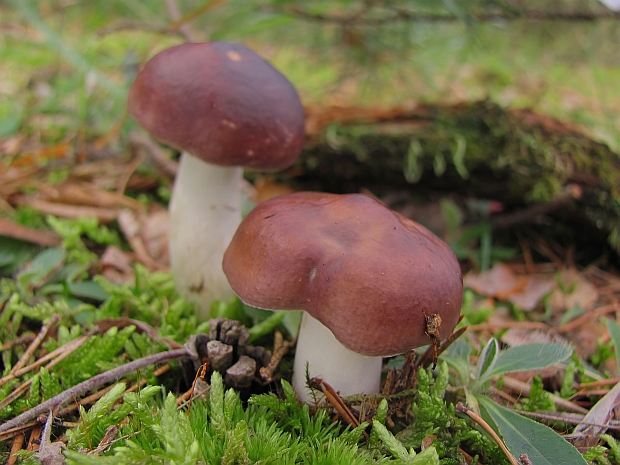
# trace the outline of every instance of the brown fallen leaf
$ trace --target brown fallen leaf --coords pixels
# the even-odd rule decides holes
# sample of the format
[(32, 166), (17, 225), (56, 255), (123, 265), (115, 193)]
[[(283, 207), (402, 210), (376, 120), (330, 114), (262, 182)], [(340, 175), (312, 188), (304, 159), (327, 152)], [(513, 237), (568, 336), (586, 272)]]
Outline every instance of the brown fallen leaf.
[(580, 305), (583, 310), (587, 311), (593, 308), (598, 298), (598, 292), (595, 286), (574, 268), (570, 268), (564, 270), (559, 273), (559, 284), (550, 297), (549, 302), (555, 313), (562, 313), (576, 305)]
[(143, 263), (148, 268), (152, 270), (161, 270), (166, 268), (154, 260), (148, 253), (144, 243), (139, 233), (140, 231), (140, 225), (133, 211), (125, 209), (119, 212), (117, 219), (121, 230), (125, 236), (136, 255), (139, 261)]
[(481, 295), (493, 297), (502, 300), (504, 300), (515, 294), (523, 291), (527, 285), (529, 279), (525, 276), (518, 276), (505, 264), (498, 263), (491, 270), (478, 274), (469, 272), (464, 278), (464, 285), (470, 288)]
[(532, 275), (527, 277), (527, 283), (523, 290), (514, 293), (509, 296), (508, 300), (524, 311), (531, 311), (537, 308), (539, 304), (545, 296), (552, 292), (556, 288), (556, 283), (554, 278), (547, 275)]
[(606, 425), (613, 419), (615, 410), (620, 404), (620, 383), (619, 383), (595, 404), (586, 415), (583, 420), (583, 423), (577, 426), (569, 437), (573, 440), (573, 444), (577, 447), (591, 447), (597, 444), (599, 440), (599, 436), (607, 431)]
[(157, 208), (151, 208), (150, 213), (142, 213), (138, 215), (139, 230), (139, 234), (144, 244), (146, 251), (151, 258), (164, 267), (169, 267), (168, 235), (169, 227), (169, 218), (168, 211), (162, 207)]
[(102, 270), (101, 274), (112, 283), (119, 284), (132, 284), (135, 280), (135, 274), (132, 266), (133, 260), (127, 253), (114, 246), (108, 246), (102, 255), (99, 261)]
[(38, 453), (34, 456), (44, 465), (65, 465), (66, 463), (62, 450), (65, 449), (65, 445), (59, 441), (52, 443), (51, 440), (51, 427), (53, 420), (53, 414), (51, 409), (49, 412), (41, 438)]

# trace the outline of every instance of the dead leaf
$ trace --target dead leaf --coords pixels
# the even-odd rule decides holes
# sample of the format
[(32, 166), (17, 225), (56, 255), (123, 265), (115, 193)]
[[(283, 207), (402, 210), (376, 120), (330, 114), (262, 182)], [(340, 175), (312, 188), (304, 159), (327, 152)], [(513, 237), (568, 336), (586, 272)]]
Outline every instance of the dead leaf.
[(553, 309), (557, 313), (562, 312), (573, 307), (578, 304), (586, 311), (591, 310), (594, 306), (598, 298), (598, 293), (594, 285), (587, 280), (583, 275), (573, 268), (569, 268), (560, 272), (558, 280), (559, 284), (551, 295), (549, 302)]
[(465, 286), (484, 296), (488, 296), (503, 300), (515, 294), (523, 291), (527, 285), (528, 281), (528, 277), (515, 275), (511, 269), (505, 264), (498, 263), (490, 270), (479, 274), (469, 273), (465, 276), (464, 281)]
[(141, 214), (138, 216), (139, 228), (139, 234), (144, 244), (146, 251), (151, 258), (164, 267), (169, 267), (168, 235), (169, 227), (169, 218), (168, 211), (162, 207), (158, 208), (154, 208), (147, 214)]
[(527, 283), (524, 289), (509, 296), (508, 300), (524, 311), (530, 311), (534, 310), (545, 296), (554, 290), (556, 283), (554, 279), (548, 276), (535, 276), (527, 276)]
[(591, 447), (597, 444), (599, 436), (607, 431), (607, 425), (614, 415), (614, 411), (620, 403), (620, 383), (619, 383), (596, 403), (585, 416), (582, 423), (576, 427), (571, 436), (574, 440), (575, 447)]
[(44, 465), (65, 465), (66, 463), (65, 459), (61, 451), (66, 447), (63, 443), (59, 441), (52, 443), (51, 440), (51, 427), (53, 420), (53, 414), (50, 409), (41, 438), (38, 453), (34, 456)]
[(135, 277), (132, 265), (133, 260), (130, 256), (115, 246), (108, 246), (99, 261), (102, 268), (101, 274), (112, 283), (119, 284), (130, 284), (135, 281)]
[(144, 243), (140, 234), (140, 225), (134, 213), (130, 210), (124, 209), (119, 212), (118, 217), (119, 226), (136, 255), (139, 261), (152, 270), (160, 270), (166, 268), (154, 260), (148, 253)]

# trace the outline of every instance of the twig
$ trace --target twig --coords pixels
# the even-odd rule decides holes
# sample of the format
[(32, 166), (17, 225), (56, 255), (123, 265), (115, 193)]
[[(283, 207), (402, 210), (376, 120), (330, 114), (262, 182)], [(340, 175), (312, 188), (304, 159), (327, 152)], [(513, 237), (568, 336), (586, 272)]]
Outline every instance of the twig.
[(115, 425), (109, 425), (106, 431), (98, 446), (94, 449), (88, 452), (88, 455), (93, 455), (98, 456), (106, 451), (114, 444), (115, 440), (118, 435), (119, 431), (118, 427)]
[(508, 228), (523, 224), (534, 222), (543, 215), (563, 209), (572, 204), (575, 200), (580, 198), (582, 194), (581, 188), (574, 184), (568, 184), (562, 192), (549, 202), (533, 205), (522, 210), (504, 214), (494, 215), (491, 219), (491, 225), (500, 228)]
[(35, 337), (35, 335), (31, 333), (27, 333), (11, 341), (2, 344), (1, 349), (2, 351), (9, 350), (16, 346), (23, 344), (30, 343)]
[(525, 321), (522, 322), (516, 321), (515, 322), (493, 323), (483, 323), (475, 325), (471, 325), (469, 328), (471, 332), (482, 331), (488, 330), (489, 331), (498, 331), (502, 329), (533, 329), (531, 330), (539, 329), (544, 331), (548, 331), (552, 329), (550, 326), (543, 322)]
[(36, 426), (41, 424), (37, 421), (32, 421), (18, 427), (12, 428), (0, 434), (0, 442), (11, 438)]
[(560, 422), (576, 425), (580, 425), (598, 427), (605, 427), (616, 431), (620, 431), (620, 421), (616, 420), (610, 420), (608, 425), (595, 424), (584, 421), (585, 415), (581, 414), (573, 413), (546, 411), (529, 412), (522, 410), (516, 410), (511, 408), (511, 410), (518, 414), (540, 420)]
[(48, 361), (60, 356), (64, 358), (82, 345), (89, 338), (92, 333), (81, 336), (49, 353), (35, 362), (0, 379), (0, 386), (6, 384), (7, 382), (33, 370), (37, 369), (42, 366)]
[(144, 160), (144, 155), (138, 153), (125, 168), (121, 175), (117, 180), (116, 185), (116, 192), (121, 195), (124, 195), (128, 183), (130, 179), (133, 174), (138, 168)]
[[(181, 18), (181, 13), (176, 0), (164, 0), (168, 13), (173, 22), (178, 22)], [(194, 34), (189, 24), (185, 23), (179, 23), (172, 26), (171, 25), (171, 29), (175, 29), (181, 32), (183, 36), (187, 42), (195, 42), (194, 38)]]
[(57, 314), (53, 314), (49, 322), (43, 326), (38, 334), (24, 353), (23, 355), (9, 372), (10, 375), (13, 375), (25, 365), (48, 334), (51, 328), (60, 321), (60, 316)]
[(439, 356), (455, 341), (469, 328), (465, 326), (453, 332), (441, 345), (436, 351), (432, 344), (431, 344), (422, 356), (418, 359), (414, 365), (416, 371), (418, 367), (422, 367), (427, 368), (433, 361), (435, 355)]
[[(553, 400), (556, 406), (570, 412), (583, 414), (587, 414), (588, 410), (565, 399), (551, 393), (548, 393), (549, 397)], [(530, 389), (531, 389), (529, 384), (508, 376), (504, 376), (503, 381), (504, 387), (516, 392), (523, 393), (529, 397)]]
[[(463, 17), (451, 14), (437, 14), (411, 11), (395, 7), (391, 8), (387, 7), (388, 12), (381, 15), (361, 16), (357, 13), (346, 15), (314, 13), (296, 6), (288, 6), (281, 8), (262, 6), (261, 10), (282, 14), (292, 15), (308, 21), (333, 24), (345, 27), (358, 26), (376, 26), (400, 22), (428, 22), (433, 23), (462, 21)], [(522, 19), (545, 21), (591, 22), (601, 19), (620, 19), (620, 13), (608, 10), (595, 13), (587, 12), (572, 12), (528, 10), (507, 12), (485, 13), (467, 15), (472, 20), (478, 22), (511, 21)]]
[(196, 373), (190, 392), (188, 403), (188, 407), (186, 415), (189, 416), (191, 408), (194, 390), (199, 379), (204, 381), (207, 371), (209, 367), (209, 362), (204, 362), (199, 368)]
[(186, 25), (190, 22), (196, 19), (203, 14), (220, 6), (227, 2), (229, 0), (209, 0), (200, 6), (183, 17), (177, 18), (175, 20), (169, 27), (174, 30), (177, 30)]
[(5, 218), (0, 218), (0, 235), (11, 237), (20, 240), (44, 246), (58, 246), (61, 242), (61, 238), (54, 233), (35, 230), (21, 225)]
[(117, 380), (129, 373), (147, 366), (172, 360), (192, 357), (192, 354), (185, 348), (164, 352), (142, 358), (97, 375), (73, 387), (6, 422), (0, 426), (0, 433), (16, 427), (34, 419), (51, 408), (56, 406), (60, 406), (71, 399), (76, 398), (100, 386)]
[[(0, 401), (0, 409), (1, 409), (7, 406), (22, 395), (29, 387), (32, 384), (33, 378), (31, 378), (25, 382)], [(73, 345), (70, 343), (62, 347), (63, 350), (60, 355), (47, 365), (46, 368), (51, 368), (67, 357), (79, 347), (89, 336), (82, 336), (83, 340)], [(44, 357), (33, 364), (18, 371), (12, 375), (8, 375), (0, 381), (4, 381), (5, 382), (20, 376), (25, 372), (30, 371), (34, 365), (41, 366), (45, 357)]]
[(133, 146), (135, 150), (144, 150), (158, 169), (170, 178), (174, 178), (178, 170), (178, 162), (170, 159), (164, 150), (157, 145), (154, 141), (141, 132), (133, 131), (129, 137), (129, 143)]
[(25, 435), (22, 431), (22, 433), (17, 434), (13, 441), (9, 454), (9, 457), (5, 465), (13, 465), (17, 462), (18, 458), (15, 454), (22, 449), (23, 445), (25, 441)]
[[(316, 377), (311, 379), (311, 387), (320, 389), (328, 400), (340, 415), (348, 424), (354, 428), (360, 425), (360, 423), (353, 413), (333, 387), (321, 379)], [(367, 439), (368, 439), (367, 433), (364, 433)]]
[(614, 312), (620, 310), (620, 304), (611, 304), (600, 307), (577, 318), (563, 325), (556, 328), (557, 332), (568, 332), (579, 327), (588, 322), (593, 321), (595, 317)]
[(274, 336), (274, 346), (272, 355), (267, 367), (261, 367), (259, 371), (260, 376), (264, 382), (268, 383), (273, 381), (273, 375), (283, 356), (287, 353), (289, 349), (295, 345), (295, 340), (291, 341), (285, 342), (281, 332), (276, 330)]
[(65, 204), (50, 202), (34, 198), (22, 197), (17, 200), (17, 204), (28, 206), (44, 214), (49, 214), (65, 218), (75, 219), (81, 217), (96, 217), (100, 223), (108, 223), (115, 220), (118, 213), (118, 209), (95, 207), (81, 206)]
[(168, 35), (167, 34), (177, 35), (185, 39), (186, 39), (185, 35), (180, 31), (167, 26), (160, 26), (127, 20), (121, 20), (113, 23), (108, 26), (102, 28), (97, 31), (97, 36), (105, 36), (111, 33), (124, 30), (142, 30), (155, 33)]
[(485, 430), (495, 441), (504, 453), (512, 465), (519, 465), (519, 464), (514, 457), (507, 448), (501, 439), (482, 417), (481, 417), (465, 406), (463, 403), (459, 402), (456, 406), (457, 411), (465, 414), (471, 418), (475, 422)]

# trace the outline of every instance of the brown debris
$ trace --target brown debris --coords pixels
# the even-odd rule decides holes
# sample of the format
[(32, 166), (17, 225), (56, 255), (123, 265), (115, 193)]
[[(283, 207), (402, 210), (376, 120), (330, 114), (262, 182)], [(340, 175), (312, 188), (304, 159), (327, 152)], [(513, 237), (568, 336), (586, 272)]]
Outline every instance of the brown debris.
[(151, 258), (148, 253), (145, 245), (140, 234), (140, 224), (132, 211), (123, 208), (118, 214), (118, 220), (119, 226), (135, 253), (138, 260), (152, 271), (155, 270), (162, 270), (166, 268)]
[(119, 211), (115, 209), (75, 205), (50, 202), (36, 198), (22, 196), (16, 199), (17, 204), (30, 207), (38, 211), (43, 214), (49, 214), (63, 218), (76, 219), (82, 217), (96, 217), (100, 224), (106, 224), (116, 220)]
[(14, 238), (23, 241), (45, 246), (51, 247), (60, 245), (61, 241), (60, 237), (53, 233), (35, 230), (21, 225), (5, 218), (0, 218), (0, 235)]
[(295, 345), (296, 340), (285, 342), (280, 331), (276, 330), (274, 334), (274, 344), (272, 356), (267, 366), (261, 367), (259, 371), (260, 376), (265, 383), (269, 383), (273, 381), (274, 374), (283, 356)]

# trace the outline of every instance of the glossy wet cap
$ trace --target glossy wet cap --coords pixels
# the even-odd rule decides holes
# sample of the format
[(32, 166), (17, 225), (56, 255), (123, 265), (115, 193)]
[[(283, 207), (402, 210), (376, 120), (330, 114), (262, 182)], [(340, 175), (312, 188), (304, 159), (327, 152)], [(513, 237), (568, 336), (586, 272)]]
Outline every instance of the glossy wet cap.
[(305, 115), (298, 94), (287, 78), (251, 50), (240, 44), (224, 42), (187, 43), (164, 50), (147, 62), (137, 76), (130, 90), (127, 109), (143, 128), (160, 141), (179, 149), (187, 151), (207, 162), (225, 166), (241, 166), (263, 170), (283, 169), (293, 164), (302, 149), (305, 138)]
[(459, 319), (463, 289), (460, 265), (448, 245), (421, 225), (390, 210), (372, 198), (358, 194), (342, 195), (302, 192), (278, 197), (258, 205), (242, 222), (224, 256), (223, 268), (232, 288), (243, 301), (250, 305), (266, 309), (303, 309), (323, 323), (346, 348), (363, 355), (372, 356), (394, 355), (431, 342), (426, 330), (426, 316), (440, 315), (442, 323), (438, 331), (441, 340), (450, 335)]

